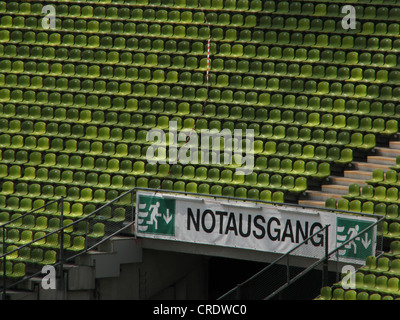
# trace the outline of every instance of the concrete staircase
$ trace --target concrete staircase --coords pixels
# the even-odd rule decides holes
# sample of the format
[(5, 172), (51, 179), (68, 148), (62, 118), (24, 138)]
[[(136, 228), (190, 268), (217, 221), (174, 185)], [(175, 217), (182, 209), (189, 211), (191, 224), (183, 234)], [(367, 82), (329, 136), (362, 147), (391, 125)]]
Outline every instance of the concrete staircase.
[(7, 299), (12, 300), (85, 300), (101, 299), (98, 291), (99, 280), (105, 279), (109, 281), (113, 279), (119, 279), (123, 265), (136, 265), (142, 263), (142, 248), (135, 238), (128, 236), (115, 236), (98, 246), (97, 250), (89, 251), (76, 258), (73, 264), (64, 264), (63, 272), (64, 274), (64, 285), (60, 281), (60, 275), (57, 274), (57, 289), (44, 289), (42, 285), (43, 276), (33, 277), (17, 286), (15, 289), (7, 290)]
[(321, 186), (321, 191), (308, 190), (305, 197), (297, 202), (301, 205), (305, 205), (315, 207), (325, 207), (325, 200), (328, 198), (335, 198), (340, 199), (344, 195), (348, 193), (348, 186), (351, 184), (356, 183), (361, 186), (366, 185), (366, 181), (372, 178), (372, 172), (376, 169), (383, 169), (386, 173), (396, 162), (396, 157), (400, 155), (400, 141), (390, 141), (388, 147), (376, 147), (374, 155), (367, 156), (366, 162), (353, 162), (351, 169), (345, 170), (343, 176), (330, 176), (328, 183)]

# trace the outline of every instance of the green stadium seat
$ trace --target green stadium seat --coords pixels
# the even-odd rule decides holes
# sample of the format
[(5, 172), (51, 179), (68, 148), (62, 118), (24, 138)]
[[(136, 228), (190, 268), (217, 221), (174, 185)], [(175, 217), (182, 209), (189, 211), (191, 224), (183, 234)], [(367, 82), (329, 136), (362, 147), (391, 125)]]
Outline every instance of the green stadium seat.
[[(110, 2), (79, 4), (57, 3), (56, 31), (43, 30), (40, 26), (43, 3), (0, 2), (0, 21), (3, 27), (0, 33), (0, 85), (0, 152), (1, 202), (8, 206), (3, 218), (8, 221), (11, 211), (22, 212), (38, 206), (48, 199), (67, 196), (66, 215), (74, 219), (83, 216), (85, 203), (102, 205), (117, 195), (120, 189), (128, 190), (136, 186), (209, 194), (246, 197), (255, 200), (284, 202), (287, 196), (297, 196), (307, 189), (311, 180), (323, 181), (337, 168), (350, 164), (359, 154), (373, 149), (382, 140), (399, 132), (395, 99), (399, 97), (396, 53), (399, 49), (398, 26), (394, 21), (400, 16), (396, 6), (358, 5), (356, 10), (361, 19), (349, 34), (343, 34), (340, 23), (332, 17), (339, 17), (340, 5), (335, 3), (305, 3), (285, 1), (207, 0), (199, 3), (194, 0), (160, 1), (121, 1), (114, 5)], [(166, 164), (150, 165), (146, 162), (147, 131), (155, 127), (166, 130), (170, 120), (178, 120), (178, 128), (215, 129), (255, 129), (255, 172), (243, 178), (234, 172), (235, 165), (196, 164), (176, 166)], [(366, 187), (351, 186), (349, 194), (337, 201), (327, 201), (326, 205), (333, 209), (377, 214), (387, 219), (385, 234), (390, 239), (398, 239), (398, 162), (387, 172), (376, 170)], [(12, 227), (20, 231), (18, 241), (27, 241), (30, 232), (55, 228), (55, 221), (49, 218), (58, 211), (52, 206), (42, 217), (27, 216)], [(25, 251), (27, 261), (40, 261), (55, 261), (54, 253)], [(330, 294), (333, 298), (354, 299), (366, 296), (347, 291)], [(83, 249), (84, 238), (68, 238), (71, 251)], [(207, 41), (210, 35), (211, 68), (206, 85)], [(116, 216), (108, 215), (108, 220), (121, 223), (125, 215), (120, 210)], [(100, 237), (104, 232), (98, 224), (92, 234)]]

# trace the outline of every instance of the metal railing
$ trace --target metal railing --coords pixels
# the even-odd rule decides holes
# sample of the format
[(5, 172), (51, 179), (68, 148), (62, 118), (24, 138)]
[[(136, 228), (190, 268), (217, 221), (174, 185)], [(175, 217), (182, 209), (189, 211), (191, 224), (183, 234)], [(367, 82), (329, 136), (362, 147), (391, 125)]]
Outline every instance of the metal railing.
[[(386, 218), (373, 216), (377, 221), (360, 231), (354, 236), (345, 241), (340, 245), (330, 251), (328, 245), (328, 238), (330, 224), (310, 236), (298, 245), (277, 259), (257, 273), (218, 298), (217, 300), (239, 300), (243, 299), (264, 300), (268, 300), (273, 298), (282, 292), (295, 282), (313, 270), (322, 265), (322, 275), (321, 286), (325, 286), (329, 285), (328, 280), (328, 263), (332, 256), (336, 254), (336, 281), (339, 281), (339, 265), (340, 257), (338, 253), (341, 249), (351, 242), (360, 237), (372, 228), (378, 225)], [(320, 233), (324, 233), (325, 244), (322, 257), (318, 259), (306, 268), (296, 271), (291, 270), (290, 262), (290, 257), (292, 257), (294, 252)], [(376, 245), (377, 247), (376, 256), (382, 255), (382, 250), (383, 240), (380, 238), (384, 235), (378, 237)], [(286, 272), (283, 273), (280, 266), (286, 258)], [(270, 277), (273, 272), (274, 277)]]
[(326, 254), (328, 239), (328, 230), (330, 225), (327, 225), (311, 235), (299, 244), (257, 273), (245, 281), (237, 285), (237, 286), (218, 298), (217, 300), (240, 300), (244, 299), (261, 300), (270, 294), (270, 286), (266, 286), (264, 282), (270, 282), (270, 273), (274, 272), (275, 267), (285, 259), (286, 259), (286, 279), (288, 284), (292, 283), (291, 276), (289, 258), (291, 253), (295, 251), (319, 234), (324, 234), (325, 244), (325, 250)]
[[(27, 280), (40, 275), (43, 272), (40, 270), (29, 275), (26, 275), (10, 284), (6, 283), (12, 280), (7, 275), (7, 265), (8, 257), (13, 254), (18, 253), (22, 249), (34, 245), (38, 242), (48, 239), (50, 236), (58, 234), (59, 243), (59, 247), (50, 246), (49, 249), (59, 250), (56, 262), (50, 265), (60, 268), (60, 283), (63, 283), (64, 278), (63, 266), (67, 261), (72, 261), (79, 256), (89, 251), (94, 249), (112, 237), (133, 226), (134, 222), (134, 188), (126, 192), (90, 213), (70, 223), (65, 223), (66, 217), (64, 210), (64, 203), (65, 199), (61, 198), (50, 202), (41, 207), (17, 217), (1, 225), (0, 226), (2, 232), (3, 252), (0, 256), (0, 259), (3, 263), (3, 280), (2, 297), (6, 300), (7, 290)], [(17, 221), (36, 212), (44, 210), (55, 203), (59, 206), (60, 214), (47, 214), (52, 217), (56, 217), (60, 219), (60, 227), (53, 231), (45, 233), (43, 236), (38, 237), (31, 241), (11, 250), (7, 251), (6, 248), (7, 243), (6, 238), (7, 229)], [(76, 252), (75, 254), (71, 254), (67, 257), (65, 253), (69, 251), (75, 244), (70, 242), (71, 246), (65, 245), (65, 235), (74, 234), (71, 230), (78, 226), (83, 226), (86, 228), (79, 233), (74, 235), (84, 238), (84, 243), (76, 247), (72, 252)], [(113, 209), (120, 209), (124, 210), (124, 219), (119, 218), (115, 220), (115, 216), (112, 213)], [(96, 225), (100, 226), (104, 223), (104, 233), (95, 234)], [(38, 230), (42, 232), (47, 230)]]
[[(316, 211), (316, 207), (301, 205), (269, 201), (208, 194), (202, 194), (189, 192), (148, 188), (134, 187), (111, 201), (96, 209), (89, 214), (85, 215), (70, 223), (64, 225), (66, 216), (63, 211), (65, 198), (61, 198), (50, 202), (46, 205), (24, 214), (5, 223), (0, 226), (3, 231), (3, 252), (0, 256), (0, 261), (3, 261), (3, 298), (5, 298), (7, 290), (25, 281), (41, 274), (41, 270), (30, 275), (25, 276), (12, 283), (7, 286), (7, 271), (6, 264), (8, 257), (22, 249), (45, 239), (54, 234), (60, 234), (60, 240), (59, 253), (57, 261), (51, 265), (60, 267), (61, 273), (61, 277), (63, 277), (63, 264), (74, 259), (87, 252), (94, 249), (112, 237), (131, 227), (134, 232), (134, 220), (135, 212), (136, 192), (140, 190), (185, 195), (190, 195), (198, 197), (221, 199), (228, 199), (236, 201), (243, 201), (270, 205), (311, 209)], [(60, 222), (61, 226), (59, 228), (7, 252), (6, 247), (6, 229), (14, 222), (28, 215), (44, 209), (56, 202), (60, 207)], [(83, 222), (87, 222), (85, 225), (86, 231), (81, 235), (85, 240), (84, 246), (72, 254), (68, 247), (64, 246), (64, 235), (72, 233), (70, 230)], [(107, 227), (104, 234), (96, 240), (92, 239), (88, 236), (90, 231), (96, 223), (105, 223)], [(318, 211), (334, 212), (360, 215), (362, 213), (326, 208), (318, 208)], [(113, 212), (122, 208), (125, 213), (124, 219), (115, 219)], [(313, 237), (324, 231), (324, 227), (308, 238)], [(383, 216), (377, 223), (381, 222), (384, 218)], [(376, 215), (363, 215), (376, 217)], [(330, 256), (335, 252), (332, 252), (328, 254)], [(288, 259), (291, 254), (287, 254)], [(295, 281), (291, 279), (291, 284)], [(68, 257), (64, 254), (69, 253)], [(325, 259), (326, 253), (322, 260)], [(259, 274), (264, 271), (263, 269)]]
[[(340, 258), (339, 251), (348, 244), (364, 234), (372, 228), (376, 226), (385, 219), (382, 217), (377, 219), (377, 221), (359, 232), (359, 233), (345, 241), (334, 249), (332, 251), (326, 250), (326, 255), (308, 267), (306, 268), (295, 277), (274, 292), (264, 298), (264, 300), (268, 300), (273, 298), (277, 295), (282, 292), (292, 284), (307, 274), (321, 265), (323, 270), (322, 275), (321, 287), (329, 285), (328, 280), (328, 263), (331, 257), (336, 254), (336, 282), (338, 282), (340, 273), (339, 266)], [(376, 246), (381, 248), (376, 251), (376, 255), (379, 256), (382, 254), (382, 245), (383, 241), (379, 236), (377, 242)]]

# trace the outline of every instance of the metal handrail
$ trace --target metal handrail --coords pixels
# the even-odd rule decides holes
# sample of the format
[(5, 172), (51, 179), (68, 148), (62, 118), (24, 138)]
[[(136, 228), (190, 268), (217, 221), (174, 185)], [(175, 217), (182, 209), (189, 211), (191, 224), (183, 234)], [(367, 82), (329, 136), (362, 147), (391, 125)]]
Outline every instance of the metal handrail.
[(324, 231), (330, 227), (330, 225), (325, 225), (325, 226), (314, 233), (300, 243), (290, 250), (284, 254), (283, 254), (277, 259), (267, 266), (249, 278), (243, 282), (237, 285), (237, 286), (218, 298), (217, 300), (221, 300), (222, 299), (228, 295), (238, 290), (242, 286), (248, 283), (254, 279), (261, 274), (266, 272), (280, 261), (291, 254), (293, 251), (297, 249), (312, 238), (321, 232)]
[[(70, 224), (60, 227), (60, 228), (45, 235), (30, 242), (8, 252), (0, 255), (0, 259), (9, 254), (11, 254), (21, 249), (45, 238), (51, 235), (62, 231), (81, 222), (90, 218), (96, 214), (97, 212), (111, 204), (127, 194), (128, 194), (132, 191), (128, 191), (114, 199), (102, 206), (97, 209), (91, 213), (70, 223)], [(0, 228), (4, 226), (0, 225)]]
[[(384, 220), (385, 216), (379, 217), (375, 215), (374, 217), (378, 220), (362, 230), (356, 235), (342, 243), (342, 244), (329, 252), (328, 245), (328, 240), (326, 236), (326, 244), (325, 253), (323, 257), (319, 259), (293, 278), (288, 280), (285, 284), (263, 299), (268, 300), (283, 290), (303, 276), (310, 271), (323, 262), (327, 263), (329, 258), (338, 251), (350, 242), (359, 237), (370, 229)], [(326, 233), (330, 226), (331, 225), (326, 225), (325, 227), (317, 231), (295, 247), (275, 260), (270, 264), (246, 280), (230, 290), (218, 298), (217, 300), (221, 300), (236, 291), (240, 290), (241, 287), (246, 284), (253, 280), (258, 276), (266, 272), (280, 261), (287, 257), (289, 257), (290, 253), (297, 249), (316, 235), (322, 231), (326, 229)]]
[[(64, 263), (74, 259), (78, 257), (83, 254), (84, 254), (100, 245), (111, 238), (134, 224), (134, 222), (132, 221), (119, 229), (115, 232), (105, 237), (94, 245), (88, 248), (83, 249), (83, 250), (76, 254), (71, 256), (64, 259)], [(15, 282), (14, 281), (11, 285), (3, 287), (3, 294), (5, 290), (6, 290), (34, 277), (39, 275), (43, 273), (42, 272), (41, 270), (31, 275), (25, 277)], [(62, 263), (63, 262), (59, 261), (55, 263), (52, 266), (56, 267), (62, 264)]]
[[(93, 212), (66, 225), (62, 225), (61, 227), (54, 231), (47, 233), (43, 236), (33, 240), (14, 249), (0, 255), (0, 259), (6, 259), (7, 256), (21, 249), (46, 238), (51, 235), (64, 231), (64, 230), (81, 222), (89, 219), (96, 215), (99, 211), (109, 206), (123, 197), (138, 190), (149, 191), (156, 193), (160, 192), (185, 195), (192, 195), (198, 197), (226, 199), (237, 201), (241, 201), (257, 203), (262, 203), (282, 207), (289, 207), (310, 209), (322, 211), (347, 213), (373, 217), (377, 219), (376, 215), (338, 209), (322, 208), (317, 208), (310, 206), (286, 203), (262, 200), (258, 200), (245, 198), (239, 198), (228, 196), (205, 194), (190, 192), (158, 189), (152, 188), (135, 187), (127, 191), (93, 211)], [(0, 225), (0, 227), (4, 230), (7, 225), (25, 216), (63, 199), (63, 198), (56, 200), (54, 200), (41, 207), (35, 209), (12, 220)], [(86, 248), (64, 261), (68, 261), (98, 246), (102, 241), (89, 248), (91, 249)], [(123, 230), (130, 226), (134, 226), (134, 217), (132, 217), (132, 221), (113, 234), (117, 234)], [(29, 278), (24, 278), (22, 280), (15, 283), (8, 287), (4, 286), (3, 291), (8, 288)], [(322, 230), (324, 230), (326, 226), (324, 228), (319, 230), (313, 235), (308, 238), (310, 238)], [(52, 265), (59, 265), (63, 261), (59, 261)], [(104, 241), (110, 239), (109, 235)], [(379, 221), (379, 222), (385, 218), (383, 216)], [(5, 237), (5, 233), (3, 230), (3, 238)], [(3, 274), (3, 278), (6, 278), (6, 274)], [(28, 277), (30, 278), (35, 275), (32, 275)]]
[[(358, 234), (347, 240), (327, 254), (322, 258), (318, 260), (304, 270), (299, 274), (277, 290), (265, 298), (263, 300), (267, 300), (279, 293), (291, 284), (293, 283), (313, 269), (321, 263), (328, 260), (330, 256), (337, 252), (339, 250), (350, 242), (359, 237), (373, 227), (378, 224), (386, 218), (382, 217), (381, 217), (373, 224), (372, 224), (361, 231)], [(336, 257), (339, 258), (339, 256)]]
[[(4, 300), (6, 295), (6, 290), (12, 287), (41, 273), (41, 271), (37, 272), (14, 283), (9, 286), (6, 285), (6, 260), (7, 256), (24, 248), (29, 246), (54, 234), (59, 233), (63, 233), (65, 229), (75, 225), (83, 221), (88, 220), (96, 215), (99, 211), (117, 201), (128, 194), (133, 192), (136, 189), (134, 188), (120, 195), (116, 198), (108, 202), (102, 206), (98, 208), (91, 213), (68, 224), (57, 229), (18, 247), (0, 255), (0, 260), (3, 259), (3, 286), (2, 291)], [(118, 230), (112, 234), (105, 237), (100, 241), (94, 245), (89, 248), (85, 248), (78, 253), (69, 258), (65, 259), (61, 256), (59, 261), (52, 265), (55, 266), (61, 265), (66, 261), (70, 260), (93, 249), (116, 234), (120, 233), (121, 231), (134, 224), (134, 220)], [(5, 226), (12, 222), (22, 218), (22, 217), (32, 213), (49, 205), (56, 202), (61, 201), (62, 204), (63, 198), (56, 200), (52, 201), (47, 204), (43, 206), (5, 223), (0, 226), (0, 228), (3, 228), (3, 245), (5, 242)], [(63, 236), (61, 236), (60, 243), (60, 253), (63, 249)], [(63, 207), (62, 206), (60, 210), (63, 211)], [(3, 250), (5, 250), (4, 245), (3, 246)], [(61, 216), (63, 216), (62, 212), (61, 213)]]
[(52, 201), (42, 206), (28, 212), (18, 217), (1, 224), (0, 227), (5, 227), (5, 226), (14, 222), (25, 217), (26, 216), (31, 214), (52, 204), (60, 201), (63, 198), (60, 198)]

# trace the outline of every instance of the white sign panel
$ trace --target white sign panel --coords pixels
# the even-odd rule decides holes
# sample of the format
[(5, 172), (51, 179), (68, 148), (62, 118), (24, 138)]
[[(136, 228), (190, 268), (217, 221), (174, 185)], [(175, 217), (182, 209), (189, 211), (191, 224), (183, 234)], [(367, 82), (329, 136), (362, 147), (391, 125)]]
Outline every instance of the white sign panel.
[[(350, 239), (367, 226), (377, 221), (372, 218), (345, 215), (287, 206), (263, 205), (247, 202), (220, 199), (204, 198), (165, 194), (158, 192), (138, 192), (136, 206), (136, 232), (139, 237), (153, 238), (247, 249), (278, 253), (285, 253), (292, 249), (325, 226), (330, 224), (328, 244), (330, 251), (343, 242)], [(365, 260), (366, 256), (375, 254), (376, 232), (376, 225), (361, 239), (356, 239), (348, 244), (340, 251), (340, 256), (356, 260)], [(299, 248), (295, 250), (294, 255), (320, 258), (324, 255), (325, 239), (325, 232), (321, 232)], [(361, 250), (363, 245), (368, 247)]]

